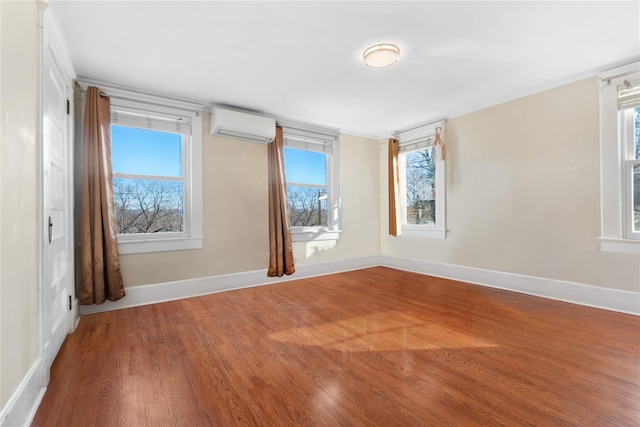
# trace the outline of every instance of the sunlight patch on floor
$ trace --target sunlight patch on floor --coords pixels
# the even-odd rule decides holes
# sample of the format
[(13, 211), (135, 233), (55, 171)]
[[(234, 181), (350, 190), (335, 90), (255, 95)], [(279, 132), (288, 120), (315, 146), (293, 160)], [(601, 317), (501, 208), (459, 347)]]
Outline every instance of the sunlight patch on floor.
[(319, 346), (344, 352), (373, 351), (423, 350), (447, 348), (498, 347), (498, 345), (479, 337), (455, 331), (445, 325), (420, 321), (404, 313), (397, 311), (387, 311), (369, 315), (349, 318), (333, 322), (275, 332), (268, 335), (269, 339), (285, 343), (312, 346)]

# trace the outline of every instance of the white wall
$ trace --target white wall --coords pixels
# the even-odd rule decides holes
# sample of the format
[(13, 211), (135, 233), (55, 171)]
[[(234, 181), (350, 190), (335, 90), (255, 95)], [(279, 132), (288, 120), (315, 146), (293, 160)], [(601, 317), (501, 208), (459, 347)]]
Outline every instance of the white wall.
[[(268, 239), (267, 146), (233, 139), (214, 138), (208, 134), (209, 124), (207, 119), (203, 124), (203, 146), (204, 248), (199, 250), (152, 253), (120, 256), (125, 287), (129, 287), (239, 272), (266, 269), (268, 265)], [(343, 134), (340, 138), (340, 181), (342, 201), (342, 217), (341, 226), (345, 230), (338, 241), (294, 242), (294, 256), (296, 265), (379, 254), (379, 198), (378, 142), (373, 140)]]
[(0, 1), (1, 30), (0, 109), (1, 130), (0, 171), (0, 301), (0, 406), (4, 407), (38, 356), (38, 257), (39, 203), (37, 198), (39, 121), (38, 102), (38, 70), (40, 66), (38, 50), (39, 36), (37, 3)]
[(601, 252), (598, 239), (600, 231), (599, 136), (599, 92), (598, 79), (594, 77), (453, 119), (447, 122), (447, 240), (389, 237), (387, 206), (387, 144), (380, 145), (381, 195), (381, 242), (383, 254), (573, 282), (635, 292), (640, 291), (640, 256), (631, 254)]

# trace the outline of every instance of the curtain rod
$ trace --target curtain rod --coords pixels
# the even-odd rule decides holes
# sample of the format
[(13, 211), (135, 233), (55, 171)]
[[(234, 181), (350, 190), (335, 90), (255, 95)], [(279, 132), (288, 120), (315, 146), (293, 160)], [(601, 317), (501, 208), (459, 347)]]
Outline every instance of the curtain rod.
[(206, 108), (205, 104), (201, 102), (158, 93), (139, 91), (133, 88), (121, 86), (99, 81), (80, 78), (76, 81), (80, 87), (80, 92), (85, 96), (88, 87), (93, 86), (99, 89), (102, 97), (107, 96), (115, 100), (119, 100), (127, 102), (137, 102), (148, 105), (194, 113), (201, 115)]
[[(100, 89), (99, 96), (102, 97), (106, 97), (123, 100), (129, 101), (140, 102), (148, 103), (150, 102), (140, 100), (135, 98), (131, 98), (110, 94), (106, 91), (102, 89), (98, 88)], [(81, 93), (85, 96), (86, 96), (87, 90), (83, 88), (81, 88)]]

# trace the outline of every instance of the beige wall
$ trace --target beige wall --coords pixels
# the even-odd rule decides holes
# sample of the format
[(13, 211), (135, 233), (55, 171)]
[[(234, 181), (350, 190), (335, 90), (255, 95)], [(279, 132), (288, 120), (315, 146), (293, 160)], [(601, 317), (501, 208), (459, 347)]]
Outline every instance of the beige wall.
[(380, 243), (378, 231), (380, 227), (379, 193), (378, 188), (380, 180), (378, 165), (378, 141), (349, 135), (340, 135), (340, 179), (341, 217), (340, 224), (342, 231), (340, 239), (335, 241), (301, 242), (294, 243), (294, 256), (297, 264), (302, 264), (366, 256), (378, 255), (380, 251)]
[[(592, 78), (449, 120), (447, 124), (448, 159), (447, 164), (447, 240), (387, 236), (386, 145), (364, 138), (342, 135), (340, 145), (340, 167), (343, 232), (339, 240), (293, 244), (297, 265), (355, 257), (383, 254), (575, 282), (623, 290), (640, 291), (640, 261), (637, 255), (600, 252), (598, 238), (600, 231), (598, 81)], [(213, 138), (208, 135), (208, 124), (205, 120), (203, 145), (205, 242), (202, 250), (122, 256), (124, 280), (127, 287), (267, 268), (268, 255), (266, 208), (266, 146), (242, 141)]]
[(591, 78), (447, 121), (447, 240), (394, 237), (387, 235), (386, 144), (380, 146), (382, 215), (381, 240), (383, 254), (575, 282), (630, 291), (640, 291), (640, 258), (636, 255), (600, 251), (598, 239), (600, 231), (599, 148), (599, 87), (597, 78)]
[(266, 160), (267, 146), (238, 140), (216, 139), (208, 135), (209, 124), (206, 119), (203, 124), (203, 222), (205, 239), (203, 249), (196, 250), (126, 255), (120, 256), (125, 287), (149, 284), (266, 268), (265, 262), (268, 262), (268, 232), (266, 187), (267, 165)]
[[(206, 119), (203, 124), (203, 177), (205, 242), (202, 250), (151, 253), (121, 256), (121, 262), (124, 281), (127, 287), (239, 272), (266, 269), (268, 265), (267, 170), (267, 145), (212, 137), (208, 134), (209, 124)], [(342, 227), (344, 231), (339, 240), (310, 243), (294, 243), (295, 264), (301, 264), (379, 254), (379, 214), (378, 185), (379, 181), (377, 141), (346, 135), (340, 137), (340, 177), (342, 201)]]
[(39, 206), (37, 194), (38, 164), (38, 71), (39, 67), (38, 50), (37, 4), (33, 2), (16, 2), (0, 1), (0, 53), (1, 57), (0, 108), (1, 131), (0, 172), (0, 331), (0, 404), (3, 408), (38, 356), (38, 214)]

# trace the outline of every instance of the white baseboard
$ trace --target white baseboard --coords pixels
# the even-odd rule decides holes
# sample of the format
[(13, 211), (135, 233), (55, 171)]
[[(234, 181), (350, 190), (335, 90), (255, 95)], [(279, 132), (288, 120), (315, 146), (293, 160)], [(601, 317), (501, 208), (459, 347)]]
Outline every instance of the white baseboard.
[(382, 265), (393, 268), (485, 286), (496, 288), (592, 307), (636, 315), (640, 315), (640, 297), (639, 293), (587, 285), (573, 282), (517, 274), (456, 265), (438, 263), (383, 255)]
[(100, 305), (80, 306), (80, 314), (87, 314), (156, 303), (201, 295), (312, 277), (376, 266), (383, 266), (485, 286), (593, 307), (631, 314), (640, 315), (640, 294), (636, 293), (559, 280), (446, 264), (382, 255), (318, 263), (298, 265), (294, 275), (281, 278), (268, 278), (265, 270), (259, 270), (126, 288), (127, 297), (115, 302), (106, 302)]
[(293, 275), (276, 278), (267, 277), (267, 269), (221, 275), (126, 288), (126, 296), (120, 300), (114, 302), (108, 301), (99, 305), (79, 305), (80, 314), (88, 314), (145, 305), (179, 299), (244, 288), (264, 285), (348, 271), (381, 265), (383, 256), (371, 256), (318, 263), (296, 265), (296, 271)]
[(5, 427), (16, 427), (29, 426), (35, 415), (46, 390), (46, 383), (48, 378), (46, 365), (43, 359), (38, 357), (29, 370), (13, 394), (2, 409), (0, 413), (0, 426)]

